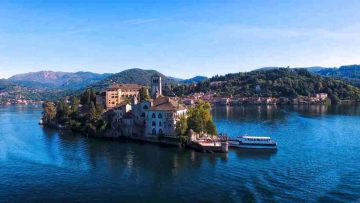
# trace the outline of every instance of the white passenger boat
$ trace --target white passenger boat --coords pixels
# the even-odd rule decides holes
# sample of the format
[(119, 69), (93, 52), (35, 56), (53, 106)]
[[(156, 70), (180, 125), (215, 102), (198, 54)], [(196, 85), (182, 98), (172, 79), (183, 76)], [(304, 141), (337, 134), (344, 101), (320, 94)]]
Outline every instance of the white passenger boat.
[(277, 149), (277, 143), (274, 141), (269, 137), (248, 136), (247, 136), (239, 136), (235, 138), (231, 138), (228, 140), (229, 146), (230, 147), (242, 148), (249, 149)]

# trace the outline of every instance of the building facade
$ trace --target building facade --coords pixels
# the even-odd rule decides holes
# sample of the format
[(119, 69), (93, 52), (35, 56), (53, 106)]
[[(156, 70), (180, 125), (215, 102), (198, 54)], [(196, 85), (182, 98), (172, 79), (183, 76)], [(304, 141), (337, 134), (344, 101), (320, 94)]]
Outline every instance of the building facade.
[(158, 96), (162, 95), (162, 79), (160, 75), (156, 74), (151, 77), (151, 97), (152, 99), (156, 99)]
[(149, 137), (162, 135), (167, 136), (176, 136), (176, 124), (180, 119), (181, 116), (186, 116), (187, 109), (181, 105), (177, 102), (168, 97), (161, 96), (154, 100), (153, 105), (146, 111), (145, 120), (145, 136)]
[(106, 89), (106, 100), (105, 98), (106, 103), (106, 107), (107, 109), (116, 107), (118, 105), (127, 100), (130, 100), (135, 97), (138, 97), (139, 94), (142, 87), (142, 86), (135, 84), (120, 84), (122, 85), (118, 85), (110, 87)]

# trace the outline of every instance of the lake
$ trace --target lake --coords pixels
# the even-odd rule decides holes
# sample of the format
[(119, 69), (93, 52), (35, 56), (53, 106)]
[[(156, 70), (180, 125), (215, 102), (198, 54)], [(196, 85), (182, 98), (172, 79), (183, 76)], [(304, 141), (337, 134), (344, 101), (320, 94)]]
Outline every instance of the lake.
[(323, 106), (259, 106), (215, 107), (212, 112), (219, 131), (234, 136), (243, 134), (269, 136), (276, 140), (279, 148), (277, 152), (267, 152), (236, 150), (231, 149), (228, 154), (217, 154), (203, 153), (171, 147), (125, 141), (108, 141), (89, 138), (71, 133), (62, 134), (54, 130), (43, 128), (37, 124), (41, 115), (42, 108), (30, 106), (0, 106), (0, 202), (36, 202), (41, 201), (50, 202), (111, 202), (115, 201), (130, 202), (263, 202), (313, 202), (317, 201), (328, 202), (353, 202), (360, 201), (360, 105), (327, 107)]

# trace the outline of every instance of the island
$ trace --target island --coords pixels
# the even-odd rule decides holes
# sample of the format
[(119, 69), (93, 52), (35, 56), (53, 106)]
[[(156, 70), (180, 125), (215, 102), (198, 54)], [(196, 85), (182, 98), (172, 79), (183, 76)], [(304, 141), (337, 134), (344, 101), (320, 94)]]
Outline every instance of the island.
[(162, 92), (162, 77), (156, 74), (151, 77), (150, 94), (147, 87), (135, 84), (114, 84), (107, 88), (105, 92), (96, 94), (94, 90), (88, 89), (81, 94), (80, 98), (74, 96), (63, 99), (56, 102), (45, 102), (43, 105), (44, 110), (41, 122), (44, 126), (65, 130), (75, 131), (87, 136), (110, 139), (124, 138), (139, 141), (194, 148), (201, 151), (222, 152), (228, 152), (228, 143), (225, 137), (219, 136), (211, 115), (211, 106), (208, 102), (198, 101), (196, 106), (185, 106), (179, 97), (174, 97), (164, 96)]

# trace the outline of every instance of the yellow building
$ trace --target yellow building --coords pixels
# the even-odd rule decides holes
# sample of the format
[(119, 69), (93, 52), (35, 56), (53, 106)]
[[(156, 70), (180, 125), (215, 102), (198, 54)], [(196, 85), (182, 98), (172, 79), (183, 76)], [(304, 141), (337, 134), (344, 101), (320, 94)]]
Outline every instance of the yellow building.
[(138, 97), (140, 90), (142, 87), (142, 86), (135, 84), (119, 84), (121, 85), (117, 85), (107, 88), (106, 91), (106, 108), (111, 108), (115, 107), (128, 99), (130, 99), (130, 100), (134, 97)]

